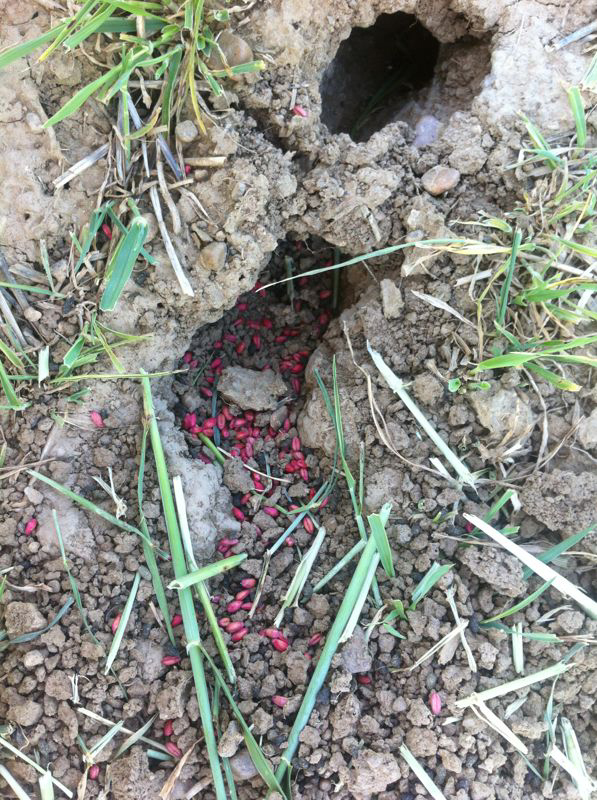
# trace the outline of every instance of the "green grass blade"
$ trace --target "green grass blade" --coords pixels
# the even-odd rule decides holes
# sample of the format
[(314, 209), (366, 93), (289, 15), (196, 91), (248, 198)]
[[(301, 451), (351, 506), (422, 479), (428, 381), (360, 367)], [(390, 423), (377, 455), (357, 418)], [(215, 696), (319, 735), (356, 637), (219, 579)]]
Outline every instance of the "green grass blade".
[(316, 593), (322, 588), (357, 555), (363, 550), (366, 544), (364, 540), (360, 539), (334, 566), (312, 589), (312, 593)]
[[(34, 470), (27, 470), (28, 474), (37, 479), (40, 480), (75, 502), (87, 510), (96, 514), (117, 527), (128, 532), (138, 534), (142, 539), (146, 538), (139, 529), (117, 518), (102, 508), (94, 504), (85, 498), (78, 495), (69, 489), (44, 475)], [(148, 542), (151, 547), (151, 540)]]
[(215, 680), (227, 699), (231, 709), (239, 724), (242, 730), (246, 746), (255, 767), (270, 790), (278, 792), (284, 797), (282, 788), (279, 783), (261, 749), (255, 739), (249, 727), (246, 723), (231, 694), (221, 673), (203, 646), (201, 646), (201, 650), (213, 673)]
[[(226, 800), (226, 791), (220, 764), (202, 657), (200, 649), (200, 635), (194, 607), (191, 589), (179, 590), (179, 601), (187, 643), (187, 650), (191, 663), (206, 746), (211, 767), (214, 789), (217, 800)], [(148, 427), (155, 461), (175, 576), (180, 579), (186, 572), (185, 557), (164, 454), (154, 410), (149, 378), (145, 375), (142, 379), (144, 399), (144, 409), (145, 423)]]
[(529, 363), (525, 367), (532, 372), (545, 380), (559, 389), (565, 391), (580, 391), (582, 387), (570, 380), (537, 364)]
[(95, 644), (101, 645), (89, 625), (77, 584), (70, 571), (60, 527), (55, 508), (52, 512), (55, 529), (57, 535), (62, 562), (68, 577), (73, 597), (85, 628), (88, 632)]
[(26, 284), (21, 284), (17, 283), (0, 281), (0, 287), (5, 288), (14, 289), (27, 292), (49, 296), (62, 298), (65, 295), (47, 289), (36, 287)]
[(377, 554), (375, 542), (372, 536), (367, 543), (352, 577), (334, 621), (330, 629), (300, 706), (288, 736), (286, 749), (281, 757), (280, 763), (276, 771), (276, 777), (278, 781), (282, 781), (287, 770), (298, 747), (300, 734), (308, 722), (316, 702), (318, 693), (322, 687), (331, 664), (332, 659), (337, 649), (339, 640), (346, 627), (357, 599), (370, 567), (372, 561)]
[(15, 411), (19, 411), (24, 409), (28, 406), (19, 400), (14, 390), (10, 379), (1, 361), (0, 362), (0, 385), (5, 394), (10, 408)]
[(585, 111), (581, 93), (578, 86), (572, 86), (567, 91), (569, 103), (571, 108), (576, 128), (576, 139), (578, 147), (584, 147), (587, 140), (587, 128)]
[(198, 583), (232, 569), (240, 565), (247, 557), (247, 553), (242, 553), (226, 558), (221, 559), (211, 564), (188, 573), (181, 577), (170, 582), (167, 588), (178, 590), (188, 588)]
[(396, 577), (392, 558), (392, 554), (385, 528), (392, 508), (391, 503), (386, 503), (379, 513), (369, 515), (367, 519), (380, 556), (381, 562), (387, 574), (390, 578)]
[(441, 565), (435, 561), (421, 580), (413, 592), (409, 609), (414, 610), (420, 601), (444, 575), (451, 570), (454, 564)]
[(147, 439), (148, 432), (145, 426), (142, 433), (137, 489), (140, 528), (145, 537), (142, 542), (143, 550), (147, 566), (151, 574), (153, 587), (164, 621), (170, 642), (175, 645), (176, 641), (171, 623), (171, 615), (154, 549), (149, 543), (151, 540), (142, 506)]
[(55, 797), (52, 779), (52, 774), (48, 768), (45, 773), (41, 775), (38, 781), (40, 790), (41, 800), (54, 800)]
[[(14, 756), (21, 759), (39, 773), (43, 774), (47, 771), (41, 767), (38, 763), (22, 752), (9, 742), (2, 736), (0, 736), (0, 746), (11, 752)], [(73, 793), (59, 781), (52, 776), (52, 783), (59, 788), (69, 799), (73, 797)]]
[(498, 308), (497, 321), (500, 326), (504, 324), (507, 311), (509, 294), (516, 264), (516, 260), (522, 238), (522, 231), (516, 230), (513, 237), (510, 258), (507, 265), (505, 278), (501, 288)]
[[(571, 548), (578, 544), (582, 539), (594, 530), (597, 526), (597, 522), (592, 524), (583, 530), (567, 538), (550, 548), (536, 555), (537, 560), (547, 564), (554, 560)], [(529, 567), (525, 567), (523, 571), (523, 578), (526, 580), (534, 573)]]
[(10, 348), (0, 339), (0, 354), (4, 355), (10, 363), (22, 372), (26, 370), (24, 363), (15, 351)]
[(553, 582), (553, 578), (543, 584), (535, 591), (518, 603), (506, 610), (494, 616), (482, 621), (481, 624), (485, 624), (496, 621), (516, 613), (526, 607), (541, 595), (545, 591), (550, 587)]
[(401, 755), (420, 782), (434, 800), (446, 800), (445, 796), (429, 776), (424, 768), (414, 756), (404, 743), (399, 750)]
[(67, 613), (73, 602), (73, 598), (69, 597), (53, 619), (47, 626), (40, 630), (25, 633), (11, 639), (3, 641), (0, 645), (0, 652), (13, 645), (18, 645), (27, 643), (34, 640), (48, 631), (61, 620), (63, 616)]
[(120, 746), (112, 758), (114, 760), (123, 754), (135, 744), (135, 743), (143, 738), (145, 734), (151, 727), (156, 718), (157, 714), (154, 714), (144, 725), (128, 737)]
[(8, 65), (17, 60), (28, 55), (47, 43), (52, 41), (60, 35), (67, 27), (66, 21), (56, 26), (40, 36), (17, 45), (11, 47), (3, 48), (0, 52), (0, 70), (5, 69)]
[(44, 128), (52, 127), (74, 113), (99, 89), (109, 81), (117, 77), (122, 67), (118, 65), (81, 89), (68, 101), (50, 118), (44, 124)]
[(126, 628), (130, 617), (140, 582), (140, 574), (136, 573), (130, 593), (122, 613), (121, 618), (113, 638), (104, 669), (104, 675), (107, 675), (116, 657)]
[(114, 310), (126, 283), (129, 279), (132, 273), (134, 265), (141, 250), (149, 229), (147, 221), (142, 217), (136, 217), (132, 220), (129, 230), (119, 243), (106, 269), (107, 281), (99, 306), (100, 310), (105, 312)]

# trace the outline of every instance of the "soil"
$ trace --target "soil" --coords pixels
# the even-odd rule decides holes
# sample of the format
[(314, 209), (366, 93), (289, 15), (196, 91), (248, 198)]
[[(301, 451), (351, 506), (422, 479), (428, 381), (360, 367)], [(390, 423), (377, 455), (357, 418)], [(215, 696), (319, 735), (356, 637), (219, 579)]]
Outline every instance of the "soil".
[[(236, 700), (271, 762), (276, 766), (320, 649), (308, 640), (329, 630), (352, 574), (349, 565), (316, 594), (310, 589), (359, 539), (349, 496), (341, 479), (316, 517), (327, 533), (298, 608), (287, 611), (282, 627), (290, 647), (279, 653), (259, 631), (270, 626), (312, 534), (300, 525), (273, 556), (256, 613), (225, 611), (247, 577), (260, 578), (265, 550), (284, 534), (284, 515), (271, 516), (262, 506), (301, 504), (332, 474), (335, 438), (315, 374), (331, 389), (335, 356), (348, 462), (357, 473), (360, 442), (365, 443), (365, 504), (369, 514), (392, 502), (388, 533), (398, 573), (392, 580), (377, 570), (383, 599), (406, 599), (434, 561), (455, 565), (399, 627), (403, 641), (375, 627), (367, 643), (360, 631), (337, 654), (292, 764), (294, 798), (416, 800), (426, 792), (398, 754), (406, 744), (448, 798), (482, 800), (577, 796), (566, 774), (544, 786), (507, 741), (472, 713), (456, 707), (458, 699), (515, 678), (510, 636), (478, 625), (530, 592), (519, 562), (497, 547), (463, 547), (464, 511), (483, 516), (502, 490), (503, 466), (520, 498), (518, 541), (535, 551), (552, 545), (597, 519), (594, 467), (597, 394), (585, 373), (581, 393), (564, 393), (539, 380), (540, 397), (516, 370), (489, 375), (490, 391), (462, 394), (447, 391), (464, 348), (478, 347), (476, 330), (412, 293), (432, 294), (472, 320), (477, 310), (459, 278), (472, 272), (469, 258), (394, 255), (346, 269), (335, 286), (331, 273), (255, 292), (256, 285), (285, 277), (289, 262), (297, 273), (412, 238), (449, 236), (456, 221), (511, 209), (526, 189), (505, 165), (515, 162), (521, 143), (521, 109), (548, 135), (572, 127), (563, 83), (576, 83), (590, 60), (581, 43), (554, 50), (553, 42), (591, 21), (590, 3), (483, 0), (368, 0), (361, 2), (268, 0), (242, 14), (238, 32), (269, 65), (265, 73), (235, 81), (206, 136), (181, 145), (185, 159), (224, 155), (224, 166), (195, 169), (176, 198), (181, 230), (166, 221), (195, 296), (183, 295), (158, 235), (147, 245), (158, 266), (137, 268), (108, 324), (115, 330), (154, 335), (118, 352), (125, 370), (185, 370), (152, 382), (170, 474), (182, 476), (196, 559), (207, 564), (223, 553), (247, 552), (248, 560), (209, 585), (219, 615), (245, 622), (249, 633), (229, 647), (238, 676)], [(0, 568), (11, 568), (0, 611), (9, 638), (46, 628), (72, 594), (51, 518), (56, 509), (68, 558), (96, 641), (85, 630), (74, 604), (48, 631), (3, 651), (0, 687), (0, 724), (10, 740), (76, 793), (84, 769), (78, 735), (90, 749), (107, 728), (81, 713), (81, 707), (135, 730), (156, 713), (149, 736), (164, 742), (163, 723), (172, 719), (172, 740), (183, 752), (196, 743), (170, 796), (213, 798), (190, 667), (178, 627), (181, 662), (166, 668), (161, 659), (170, 654), (139, 541), (18, 470), (0, 481)], [(39, 239), (45, 240), (57, 285), (67, 288), (77, 303), (28, 300), (23, 329), (29, 342), (48, 343), (58, 364), (97, 298), (98, 276), (86, 265), (74, 286), (67, 268), (71, 231), (80, 231), (95, 206), (107, 165), (102, 160), (60, 190), (52, 183), (71, 164), (109, 140), (110, 110), (93, 101), (69, 121), (47, 132), (42, 122), (98, 70), (90, 59), (59, 54), (40, 65), (31, 57), (6, 70), (0, 90), (0, 263), (24, 275), (42, 272)], [(112, 474), (115, 492), (126, 504), (125, 520), (137, 525), (137, 485), (141, 432), (141, 395), (137, 381), (91, 381), (91, 394), (78, 406), (36, 387), (24, 414), (0, 411), (7, 466), (30, 464), (112, 513), (115, 505), (93, 478)], [(369, 56), (384, 42), (384, 14), (413, 15), (435, 41), (428, 58), (437, 65), (422, 83), (394, 81), (390, 101), (353, 135), (352, 109), (367, 102), (371, 88), (402, 66)], [(156, 799), (173, 766), (148, 759), (145, 745), (114, 759), (118, 741), (101, 751), (99, 779), (87, 781), (86, 798)], [(432, 467), (436, 450), (370, 363), (367, 341), (404, 380), (435, 428), (473, 471), (485, 470), (478, 492), (454, 486)], [(575, 655), (576, 666), (554, 684), (554, 709), (572, 722), (589, 771), (595, 772), (595, 664), (589, 646)], [(597, 624), (552, 588), (508, 621), (562, 636), (595, 635)], [(550, 681), (533, 685), (507, 723), (529, 748), (528, 761), (542, 769)], [(0, 0), (0, 45), (39, 35), (50, 24), (49, 2)], [(240, 800), (260, 799), (265, 793), (227, 709), (222, 710), (220, 752), (230, 757)], [(210, 427), (235, 457), (222, 468), (191, 428), (224, 413), (251, 423), (250, 442), (228, 423)], [(123, 607), (137, 571), (143, 580), (112, 674), (103, 675), (113, 620)], [(451, 589), (479, 671), (473, 673), (457, 640), (419, 666), (409, 669), (455, 625), (446, 594)], [(148, 458), (143, 509), (152, 537), (165, 547), (167, 536), (153, 464)], [(527, 641), (524, 671), (535, 672), (563, 658), (572, 642)], [(557, 562), (558, 571), (591, 593), (594, 561), (580, 553)], [(454, 188), (435, 197), (422, 177), (437, 165), (458, 171)], [(275, 478), (263, 503), (246, 496), (255, 485), (240, 461)], [(7, 768), (34, 794), (37, 776), (31, 767), (3, 752)], [(366, 374), (387, 429), (383, 441), (373, 423)], [(551, 459), (538, 470), (545, 413)], [(297, 437), (305, 465), (288, 472)], [(491, 702), (501, 720), (515, 694)], [(428, 709), (431, 690), (443, 699), (439, 717)], [(596, 533), (584, 539), (581, 550), (597, 554)], [(370, 621), (376, 608), (367, 600), (360, 619)], [(102, 428), (90, 422), (90, 411), (100, 412)], [(159, 563), (166, 582), (172, 577), (166, 560)], [(39, 524), (31, 536), (24, 527), (34, 517)], [(149, 203), (143, 198), (140, 208), (152, 223)], [(203, 624), (208, 652), (217, 651)]]

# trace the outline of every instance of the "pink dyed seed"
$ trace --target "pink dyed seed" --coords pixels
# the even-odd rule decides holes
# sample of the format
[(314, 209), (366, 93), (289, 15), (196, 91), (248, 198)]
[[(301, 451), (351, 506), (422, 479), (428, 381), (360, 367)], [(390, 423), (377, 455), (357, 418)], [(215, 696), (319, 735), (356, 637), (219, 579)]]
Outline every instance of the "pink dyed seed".
[(120, 622), (121, 618), (121, 614), (117, 614), (115, 618), (113, 620), (111, 624), (111, 630), (113, 634), (115, 634)]
[(231, 636), (231, 641), (236, 643), (237, 642), (241, 641), (248, 632), (248, 630), (246, 627), (242, 627), (238, 632)]
[(243, 511), (241, 509), (234, 507), (233, 510), (233, 514), (234, 516), (239, 522), (243, 522), (245, 519), (245, 515)]
[(293, 116), (294, 115), (303, 118), (305, 118), (309, 116), (309, 112), (303, 106), (296, 104), (292, 109)]
[(221, 618), (218, 623), (220, 627), (225, 628), (231, 623), (231, 621), (229, 617), (224, 617), (226, 618)]
[(316, 633), (309, 638), (308, 645), (309, 647), (313, 647), (317, 645), (322, 639), (322, 634), (320, 633)]
[(243, 601), (244, 600), (250, 595), (250, 589), (242, 589), (235, 595), (235, 599)]
[(306, 532), (310, 534), (314, 534), (314, 524), (312, 520), (308, 517), (305, 517), (303, 521), (303, 526)]
[(90, 412), (90, 419), (93, 425), (97, 428), (105, 428), (103, 417), (99, 412), (94, 410)]
[(437, 692), (433, 691), (430, 694), (429, 703), (431, 710), (434, 715), (440, 715), (442, 708), (442, 703), (441, 696)]
[(281, 638), (277, 638), (272, 640), (272, 644), (275, 649), (280, 652), (285, 652), (288, 647), (288, 643), (285, 639)]
[(274, 628), (266, 628), (260, 632), (260, 635), (265, 636), (271, 639), (283, 638), (282, 633), (278, 629)]
[(102, 226), (102, 230), (106, 237), (110, 240), (112, 239), (112, 231), (110, 227), (107, 223), (103, 223)]
[(274, 704), (279, 707), (282, 708), (285, 706), (288, 701), (286, 697), (278, 695), (274, 695), (271, 699)]
[(241, 609), (247, 611), (247, 610), (251, 610), (253, 606), (253, 603), (249, 601), (245, 602), (243, 602), (241, 606)]
[(229, 602), (226, 607), (226, 610), (230, 613), (235, 613), (240, 610), (242, 605), (242, 601), (240, 600), (236, 600)]
[(241, 585), (243, 588), (250, 589), (255, 587), (257, 582), (255, 578), (246, 578), (242, 580), (241, 581)]
[(100, 771), (100, 767), (96, 764), (95, 764), (90, 767), (88, 775), (89, 775), (90, 780), (94, 781), (98, 779)]
[(181, 656), (164, 656), (161, 661), (162, 665), (167, 666), (172, 666), (177, 664), (181, 662)]
[(244, 626), (243, 622), (239, 621), (234, 621), (229, 623), (226, 627), (226, 631), (230, 634), (234, 634), (241, 630)]
[(176, 614), (172, 617), (171, 621), (171, 625), (172, 627), (176, 627), (181, 625), (183, 621), (182, 615), (178, 614)]
[(300, 437), (293, 437), (291, 443), (291, 449), (296, 452), (300, 451), (301, 447)]
[(356, 676), (356, 678), (357, 682), (362, 685), (368, 685), (372, 683), (372, 679), (371, 676), (364, 674), (360, 674)]
[(182, 752), (173, 742), (169, 741), (164, 745), (166, 749), (170, 755), (177, 759), (180, 759), (182, 755)]
[(163, 727), (163, 733), (164, 737), (168, 737), (172, 736), (173, 732), (173, 724), (172, 720), (166, 720)]
[(25, 535), (29, 536), (36, 530), (38, 523), (36, 518), (30, 518), (26, 524), (24, 530)]
[(279, 516), (279, 512), (276, 508), (272, 507), (267, 507), (267, 506), (263, 508), (264, 513), (268, 514), (271, 517), (275, 518)]

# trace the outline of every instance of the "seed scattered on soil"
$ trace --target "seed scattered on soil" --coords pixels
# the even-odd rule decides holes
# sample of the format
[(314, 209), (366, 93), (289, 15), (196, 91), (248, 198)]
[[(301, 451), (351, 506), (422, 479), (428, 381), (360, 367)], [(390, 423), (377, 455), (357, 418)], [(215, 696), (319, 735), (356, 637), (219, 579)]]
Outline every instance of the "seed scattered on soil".
[(94, 410), (90, 412), (90, 419), (93, 425), (97, 428), (104, 428), (105, 426), (103, 418), (101, 414), (97, 411)]
[(182, 758), (183, 753), (177, 745), (170, 741), (169, 741), (164, 745), (167, 751), (173, 758), (178, 759)]
[(98, 779), (100, 771), (100, 769), (99, 765), (95, 764), (93, 764), (89, 769), (88, 775), (90, 779), (94, 781)]
[(429, 703), (431, 710), (434, 715), (440, 715), (442, 708), (442, 702), (441, 697), (438, 692), (432, 691), (429, 699)]
[(32, 518), (28, 520), (25, 526), (24, 532), (27, 537), (34, 533), (38, 525), (37, 518)]
[(163, 736), (167, 738), (173, 735), (173, 721), (171, 720), (166, 720), (163, 727)]

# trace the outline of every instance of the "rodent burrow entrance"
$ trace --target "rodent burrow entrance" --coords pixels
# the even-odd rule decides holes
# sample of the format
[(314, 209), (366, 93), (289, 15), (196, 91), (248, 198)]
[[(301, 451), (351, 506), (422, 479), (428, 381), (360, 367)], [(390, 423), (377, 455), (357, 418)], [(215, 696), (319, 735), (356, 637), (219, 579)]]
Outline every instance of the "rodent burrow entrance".
[[(290, 234), (275, 250), (254, 289), (240, 296), (235, 306), (218, 321), (201, 327), (196, 333), (182, 361), (190, 370), (174, 379), (173, 388), (177, 401), (173, 410), (185, 434), (191, 456), (211, 462), (216, 456), (210, 442), (226, 451), (225, 457), (239, 459), (265, 474), (290, 479), (283, 484), (286, 491), (297, 481), (303, 483), (305, 492), (318, 486), (319, 475), (317, 459), (304, 451), (302, 459), (293, 458), (289, 441), (296, 435), (296, 421), (304, 399), (304, 373), (310, 355), (318, 345), (331, 320), (341, 309), (340, 271), (327, 271), (311, 277), (301, 274), (341, 261), (343, 256), (333, 246), (318, 237), (303, 238)], [(250, 496), (243, 500), (237, 491), (233, 495), (236, 506), (248, 517)], [(296, 276), (295, 280), (261, 289), (265, 285), (291, 276)], [(281, 488), (274, 480), (273, 490)], [(288, 501), (284, 494), (279, 502)]]
[[(478, 93), (490, 66), (490, 52), (488, 40), (464, 37), (453, 43), (443, 44), (412, 14), (398, 12), (391, 14), (381, 14), (372, 27), (355, 27), (348, 38), (342, 42), (334, 58), (324, 72), (320, 85), (322, 104), (322, 121), (332, 133), (348, 133), (354, 141), (367, 141), (371, 135), (389, 123), (402, 120), (416, 128), (422, 119), (431, 118), (443, 123), (454, 111), (466, 109)], [(424, 130), (424, 138), (434, 135)], [(428, 144), (422, 139), (418, 144)]]

